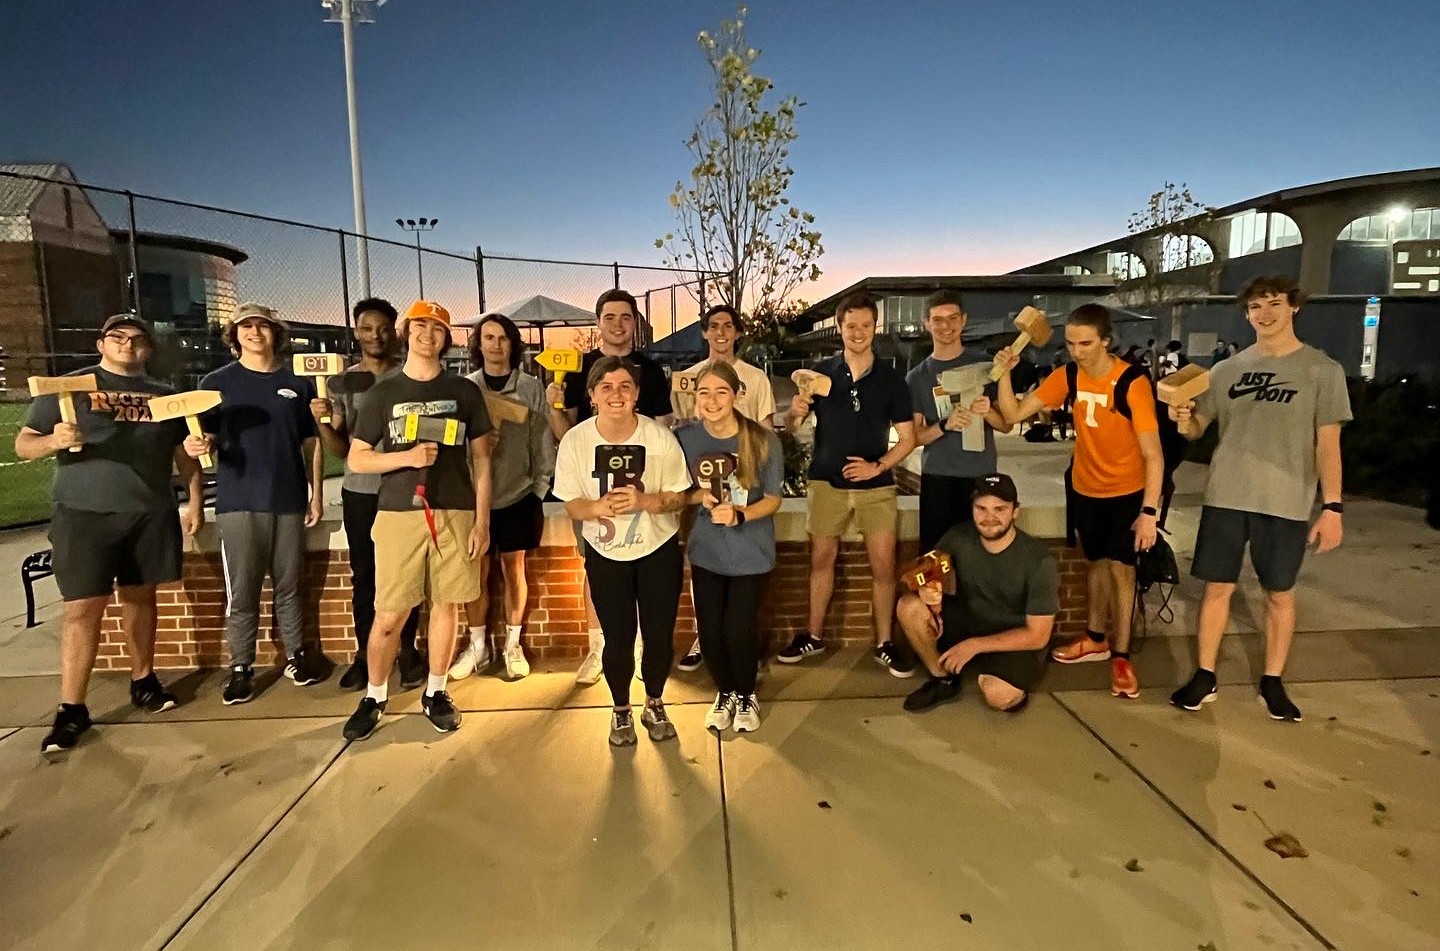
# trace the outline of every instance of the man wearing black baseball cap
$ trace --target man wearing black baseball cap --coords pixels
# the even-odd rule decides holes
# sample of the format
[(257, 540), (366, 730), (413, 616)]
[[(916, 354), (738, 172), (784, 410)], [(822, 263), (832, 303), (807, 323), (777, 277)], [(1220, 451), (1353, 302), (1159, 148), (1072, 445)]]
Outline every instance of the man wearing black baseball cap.
[(931, 677), (904, 700), (905, 710), (919, 712), (959, 697), (962, 671), (974, 672), (986, 704), (999, 711), (1018, 711), (1042, 676), (1044, 655), (1058, 610), (1059, 577), (1056, 562), (1046, 543), (1014, 527), (1019, 495), (1011, 477), (997, 473), (979, 477), (972, 498), (973, 523), (954, 526), (941, 537), (935, 548), (951, 557), (956, 590), (949, 594), (937, 580), (901, 597), (896, 611), (903, 631)]
[(100, 623), (113, 592), (117, 592), (130, 653), (132, 704), (153, 713), (169, 709), (178, 702), (152, 672), (156, 628), (155, 585), (180, 579), (183, 524), (171, 486), (172, 464), (189, 486), (189, 503), (183, 518), (184, 532), (193, 535), (203, 522), (202, 476), (199, 465), (179, 448), (187, 432), (183, 420), (152, 421), (148, 400), (176, 391), (146, 375), (146, 364), (155, 348), (151, 325), (133, 314), (117, 314), (104, 321), (96, 344), (100, 362), (70, 375), (95, 375), (96, 390), (74, 394), (75, 423), (63, 422), (55, 396), (36, 398), (15, 443), (16, 455), (25, 460), (56, 456), (49, 535), (53, 548), (53, 567), (63, 600), (60, 704), (51, 730), (42, 741), (43, 753), (69, 751), (92, 723), (85, 703), (89, 678), (101, 640)]

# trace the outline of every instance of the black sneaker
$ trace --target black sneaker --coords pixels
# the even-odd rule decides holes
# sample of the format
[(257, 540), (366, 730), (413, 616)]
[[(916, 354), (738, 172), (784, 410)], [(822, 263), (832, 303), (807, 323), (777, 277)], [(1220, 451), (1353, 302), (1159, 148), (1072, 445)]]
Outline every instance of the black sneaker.
[(636, 734), (633, 723), (632, 711), (628, 708), (612, 710), (612, 722), (609, 735), (609, 743), (613, 746), (635, 745), (637, 741)]
[(677, 734), (673, 723), (669, 720), (662, 702), (651, 703), (647, 702), (641, 715), (641, 723), (646, 729), (651, 740), (657, 742), (675, 738)]
[(417, 649), (401, 649), (398, 662), (400, 674), (401, 688), (407, 690), (419, 687), (426, 683), (429, 671), (428, 663), (424, 655)]
[(930, 677), (919, 687), (908, 695), (903, 702), (903, 709), (912, 712), (921, 712), (932, 708), (940, 704), (952, 701), (959, 697), (962, 685), (959, 677), (948, 677), (940, 678)]
[(892, 676), (903, 679), (911, 678), (914, 674), (914, 664), (899, 651), (891, 641), (887, 641), (873, 649), (872, 659), (881, 666), (886, 668)]
[(1279, 677), (1262, 676), (1259, 687), (1259, 699), (1266, 705), (1271, 718), (1279, 721), (1302, 722), (1302, 712), (1289, 698)]
[(824, 641), (802, 631), (796, 635), (788, 645), (779, 652), (778, 660), (783, 663), (792, 664), (797, 663), (810, 656), (824, 652), (826, 648)]
[(175, 707), (178, 703), (178, 698), (166, 690), (153, 671), (139, 680), (131, 680), (130, 693), (132, 704), (151, 713), (159, 713)]
[(1217, 697), (1217, 681), (1214, 673), (1203, 669), (1197, 669), (1188, 682), (1172, 693), (1170, 700), (1172, 704), (1183, 709), (1193, 711), (1199, 710), (1203, 704), (1214, 701)]
[(355, 658), (351, 665), (342, 676), (339, 681), (339, 687), (341, 691), (355, 691), (363, 689), (368, 685), (368, 664), (365, 654), (359, 653)]
[(461, 724), (461, 715), (446, 691), (439, 691), (422, 696), (421, 704), (424, 714), (438, 732), (447, 733), (457, 731)]
[(703, 663), (703, 658), (698, 638), (686, 654), (681, 658), (677, 665), (679, 670), (686, 672), (692, 672), (699, 669)]
[(362, 698), (355, 711), (345, 723), (343, 734), (346, 740), (362, 740), (368, 738), (376, 730), (387, 704), (366, 696)]
[(51, 729), (42, 742), (42, 753), (64, 752), (73, 748), (77, 744), (79, 737), (93, 725), (87, 707), (83, 704), (60, 704)]
[(254, 693), (254, 670), (250, 665), (234, 665), (223, 693), (222, 699), (223, 705), (231, 705), (245, 703), (253, 699)]
[(328, 677), (328, 672), (322, 664), (318, 655), (310, 650), (303, 648), (289, 659), (284, 670), (284, 676), (292, 681), (298, 686), (308, 686), (322, 682)]

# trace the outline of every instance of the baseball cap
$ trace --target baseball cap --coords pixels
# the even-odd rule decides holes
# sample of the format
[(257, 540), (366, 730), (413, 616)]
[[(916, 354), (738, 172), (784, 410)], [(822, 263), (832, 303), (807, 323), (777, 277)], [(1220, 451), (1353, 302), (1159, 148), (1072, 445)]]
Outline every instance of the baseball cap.
[(995, 473), (977, 478), (971, 498), (972, 502), (984, 496), (991, 496), (1011, 504), (1018, 504), (1018, 494), (1016, 486), (1012, 478), (1004, 473)]
[(155, 338), (152, 326), (147, 322), (133, 313), (119, 313), (106, 318), (100, 329), (100, 335), (103, 336), (118, 327), (127, 326), (140, 331), (153, 346)]
[(402, 320), (420, 319), (431, 320), (442, 324), (448, 328), (451, 326), (451, 316), (446, 308), (434, 301), (422, 300), (417, 300), (410, 305), (402, 316)]

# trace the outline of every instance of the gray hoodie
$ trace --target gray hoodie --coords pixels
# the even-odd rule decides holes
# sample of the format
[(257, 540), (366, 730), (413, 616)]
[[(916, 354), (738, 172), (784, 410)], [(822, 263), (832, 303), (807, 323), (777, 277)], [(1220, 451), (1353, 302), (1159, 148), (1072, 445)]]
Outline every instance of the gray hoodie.
[[(526, 423), (499, 422), (499, 441), (492, 455), (492, 509), (505, 508), (522, 500), (528, 492), (543, 499), (549, 490), (554, 470), (554, 453), (547, 441), (548, 415), (543, 384), (535, 377), (515, 368), (498, 394), (527, 406), (530, 410)], [(485, 392), (483, 371), (478, 370), (466, 377)]]

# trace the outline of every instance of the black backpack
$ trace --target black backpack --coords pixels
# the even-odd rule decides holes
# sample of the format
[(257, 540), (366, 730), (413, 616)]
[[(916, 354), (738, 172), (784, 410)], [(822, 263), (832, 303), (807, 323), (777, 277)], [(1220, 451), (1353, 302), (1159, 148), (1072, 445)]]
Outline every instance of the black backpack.
[[(1142, 367), (1131, 364), (1126, 366), (1115, 385), (1115, 410), (1127, 419), (1132, 419), (1132, 413), (1128, 403), (1128, 390), (1136, 379), (1144, 378), (1149, 384), (1153, 395), (1154, 391), (1154, 383), (1147, 371)], [(1067, 404), (1073, 404), (1077, 397), (1078, 381), (1078, 365), (1072, 361), (1065, 366), (1068, 392)]]

